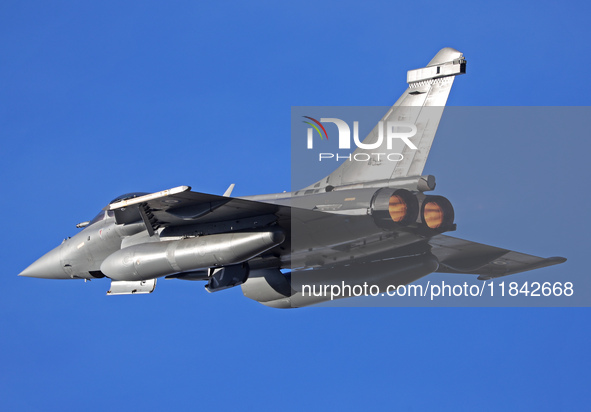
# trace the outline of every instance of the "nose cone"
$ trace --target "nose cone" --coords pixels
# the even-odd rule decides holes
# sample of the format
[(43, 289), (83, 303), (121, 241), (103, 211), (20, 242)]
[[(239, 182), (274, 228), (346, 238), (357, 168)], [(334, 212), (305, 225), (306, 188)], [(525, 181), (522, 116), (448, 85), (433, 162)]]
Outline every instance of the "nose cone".
[(44, 255), (33, 263), (18, 275), (19, 276), (52, 279), (70, 279), (70, 278), (63, 269), (61, 265), (59, 247), (52, 250)]

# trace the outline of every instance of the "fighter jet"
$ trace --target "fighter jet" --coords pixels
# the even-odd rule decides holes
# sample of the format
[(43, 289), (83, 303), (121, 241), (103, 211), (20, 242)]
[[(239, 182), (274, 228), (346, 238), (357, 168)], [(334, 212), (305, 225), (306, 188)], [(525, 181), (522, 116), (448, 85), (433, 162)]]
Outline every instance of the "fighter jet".
[[(231, 196), (233, 184), (222, 196), (191, 191), (190, 186), (181, 186), (155, 193), (129, 193), (114, 199), (91, 220), (77, 225), (82, 230), (31, 264), (19, 276), (52, 279), (110, 279), (109, 295), (152, 293), (159, 278), (204, 282), (209, 293), (240, 286), (245, 296), (270, 307), (281, 308), (301, 307), (329, 300), (331, 296), (311, 296), (302, 292), (305, 285), (328, 285), (344, 282), (350, 285), (373, 284), (382, 290), (388, 285), (406, 285), (434, 272), (478, 275), (478, 279), (487, 280), (565, 262), (563, 257), (541, 258), (453, 237), (442, 234), (456, 229), (453, 206), (447, 198), (427, 193), (435, 189), (435, 177), (422, 174), (442, 113), (455, 78), (467, 72), (463, 53), (451, 48), (444, 48), (423, 68), (409, 71), (407, 77), (408, 88), (363, 141), (332, 173), (312, 185), (293, 192), (236, 198)], [(310, 118), (308, 124), (320, 132), (331, 123), (342, 126), (336, 118)]]

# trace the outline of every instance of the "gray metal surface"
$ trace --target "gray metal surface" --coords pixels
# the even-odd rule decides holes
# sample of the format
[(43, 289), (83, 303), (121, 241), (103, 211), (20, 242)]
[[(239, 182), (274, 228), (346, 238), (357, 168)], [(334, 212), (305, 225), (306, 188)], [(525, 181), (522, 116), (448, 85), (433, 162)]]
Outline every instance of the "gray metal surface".
[(154, 242), (135, 245), (120, 250), (113, 253), (104, 260), (100, 268), (101, 272), (110, 278), (116, 280), (134, 281), (151, 279), (176, 273), (212, 267), (220, 267), (234, 265), (251, 259), (269, 249), (282, 243), (286, 236), (280, 231), (273, 231), (218, 234), (173, 241)]
[[(308, 188), (313, 188), (331, 186), (335, 187), (381, 181), (383, 186), (390, 186), (390, 181), (399, 178), (421, 175), (429, 153), (448, 97), (456, 75), (466, 73), (466, 62), (460, 52), (451, 48), (444, 48), (434, 57), (426, 68), (408, 72), (408, 88), (363, 141), (364, 145), (376, 144), (382, 134), (382, 144), (372, 149), (357, 148), (352, 156), (363, 154), (375, 159), (375, 153), (399, 153), (404, 156), (403, 160), (396, 162), (381, 161), (361, 162), (345, 162), (331, 174)], [(389, 149), (385, 129), (389, 122), (402, 122), (415, 124), (418, 130), (412, 141), (419, 150), (413, 150), (401, 140), (394, 140)]]
[(155, 290), (156, 284), (156, 279), (148, 279), (150, 280), (136, 281), (111, 281), (111, 285), (110, 290), (106, 293), (109, 295), (119, 295), (142, 294), (147, 294), (151, 293)]
[[(542, 258), (447, 236), (441, 233), (455, 230), (453, 206), (444, 197), (422, 194), (435, 188), (435, 177), (421, 175), (455, 76), (465, 73), (466, 63), (461, 52), (445, 47), (425, 67), (407, 72), (409, 87), (382, 119), (384, 128), (392, 121), (416, 124), (417, 133), (412, 140), (417, 149), (412, 151), (402, 139), (394, 140), (390, 149), (383, 145), (374, 149), (357, 149), (354, 153), (395, 152), (404, 153), (404, 160), (396, 162), (345, 162), (332, 173), (311, 187), (294, 192), (236, 198), (231, 198), (232, 184), (222, 196), (194, 192), (186, 185), (155, 193), (133, 193), (119, 197), (104, 208), (94, 220), (77, 225), (83, 230), (31, 264), (19, 276), (52, 279), (95, 279), (105, 277), (112, 279), (109, 295), (147, 293), (153, 292), (158, 277), (206, 281), (209, 292), (241, 285), (245, 296), (272, 307), (300, 307), (328, 300), (326, 296), (302, 296), (302, 285), (327, 285), (344, 281), (351, 285), (372, 281), (380, 287), (410, 283), (432, 272), (477, 274), (480, 279), (489, 279), (564, 262), (564, 258)], [(373, 145), (384, 131), (378, 124), (362, 143)]]

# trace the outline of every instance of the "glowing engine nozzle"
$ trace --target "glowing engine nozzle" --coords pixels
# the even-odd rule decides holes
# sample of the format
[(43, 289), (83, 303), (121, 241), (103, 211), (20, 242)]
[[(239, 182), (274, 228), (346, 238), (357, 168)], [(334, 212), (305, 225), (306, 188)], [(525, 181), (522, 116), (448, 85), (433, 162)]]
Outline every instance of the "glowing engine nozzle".
[(435, 202), (428, 202), (424, 208), (424, 220), (426, 224), (429, 228), (435, 229), (440, 227), (443, 223), (444, 218), (444, 214), (442, 208)]
[(387, 229), (395, 229), (396, 227), (405, 226), (410, 224), (416, 222), (419, 210), (418, 199), (410, 192), (404, 189), (399, 189), (383, 188), (376, 192), (372, 201), (372, 214), (377, 225), (382, 228)]
[(388, 208), (390, 216), (394, 222), (400, 223), (407, 215), (408, 207), (406, 203), (400, 196), (396, 195), (391, 195), (389, 202), (389, 208)]
[(440, 231), (446, 231), (452, 229), (454, 221), (454, 210), (449, 200), (441, 196), (427, 196), (422, 203), (421, 210), (421, 220), (428, 228)]

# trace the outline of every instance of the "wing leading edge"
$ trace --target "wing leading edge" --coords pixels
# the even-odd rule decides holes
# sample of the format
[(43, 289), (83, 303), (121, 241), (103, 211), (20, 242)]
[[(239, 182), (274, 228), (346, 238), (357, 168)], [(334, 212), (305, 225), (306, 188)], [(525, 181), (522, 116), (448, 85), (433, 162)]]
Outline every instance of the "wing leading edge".
[[(111, 204), (105, 208), (114, 212), (117, 223), (122, 224), (134, 222), (142, 219), (148, 228), (153, 231), (159, 228), (171, 228), (197, 224), (214, 226), (226, 222), (236, 222), (242, 219), (251, 219), (265, 225), (277, 223), (287, 232), (291, 231), (293, 212), (297, 212), (297, 219), (300, 224), (316, 224), (320, 221), (331, 221), (325, 225), (340, 225), (350, 217), (313, 210), (304, 209), (284, 204), (263, 202), (239, 198), (190, 191), (190, 186), (179, 186), (179, 187)], [(230, 231), (238, 229), (233, 225), (226, 229)], [(271, 217), (271, 220), (264, 218)]]

